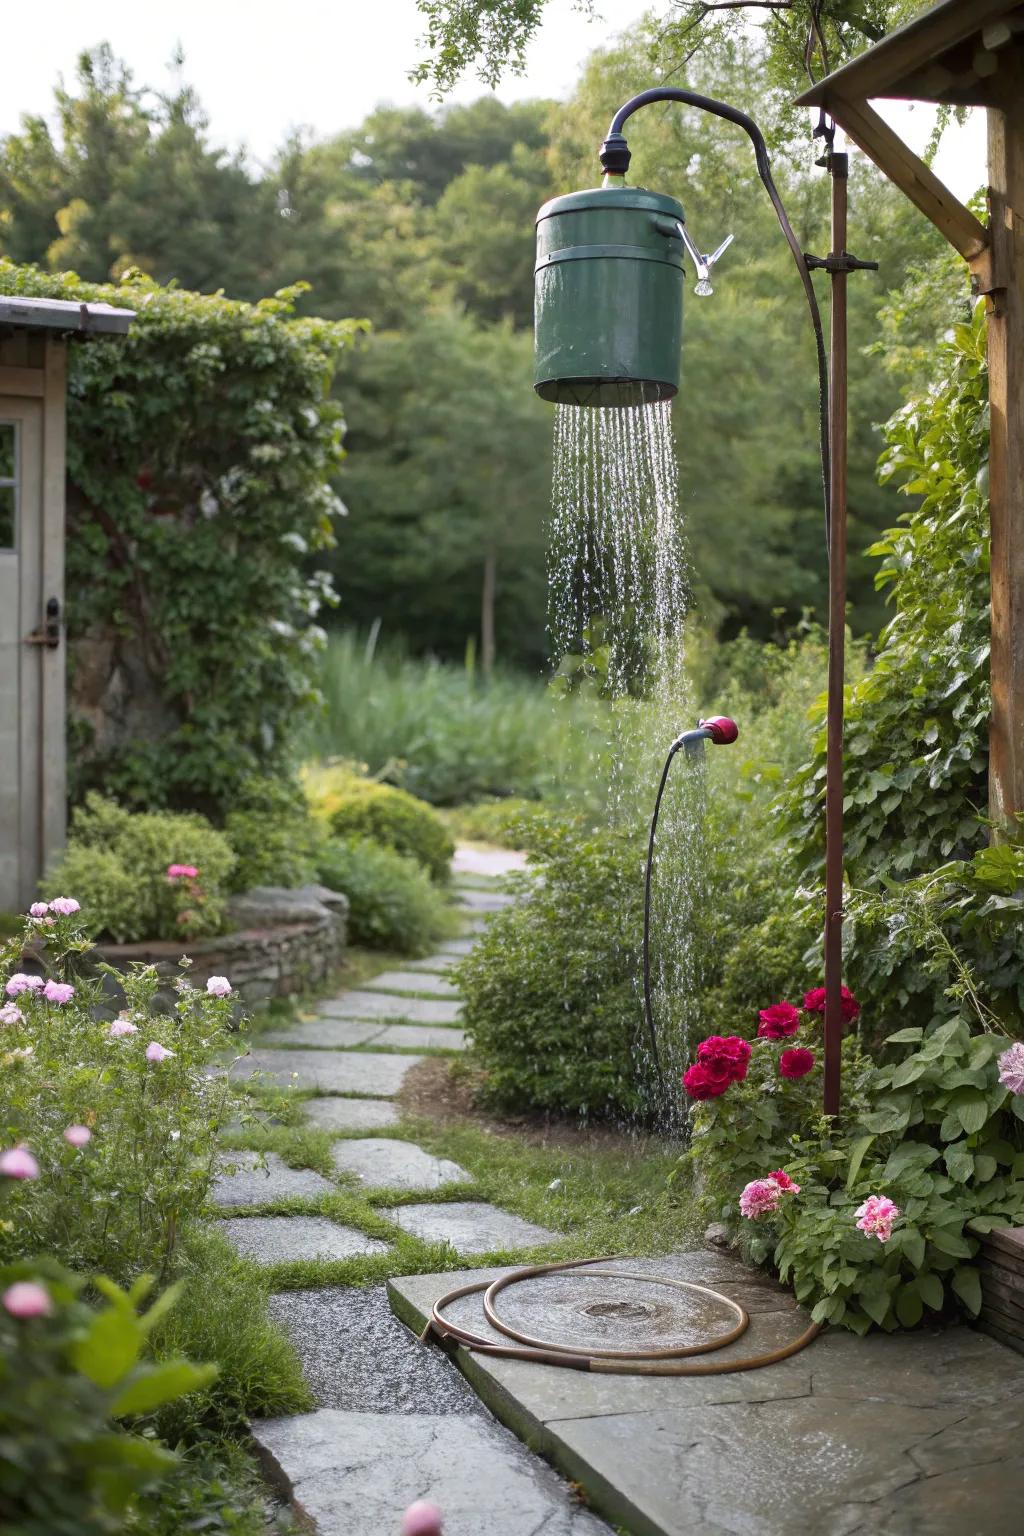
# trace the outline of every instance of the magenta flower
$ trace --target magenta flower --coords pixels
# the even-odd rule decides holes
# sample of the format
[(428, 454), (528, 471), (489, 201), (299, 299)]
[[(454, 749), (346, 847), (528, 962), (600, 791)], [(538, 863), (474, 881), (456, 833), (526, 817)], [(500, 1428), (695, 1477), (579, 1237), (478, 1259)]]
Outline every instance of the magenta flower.
[(49, 1001), (56, 1004), (64, 1004), (70, 1001), (74, 995), (75, 989), (71, 984), (48, 980), (43, 990), (44, 997)]
[(148, 1061), (152, 1063), (159, 1063), (174, 1056), (174, 1052), (155, 1041), (151, 1041), (147, 1047), (145, 1054)]
[(16, 1146), (0, 1154), (0, 1175), (12, 1179), (31, 1181), (39, 1177), (39, 1164), (26, 1146)]
[(778, 1170), (769, 1174), (767, 1178), (778, 1186), (782, 1193), (800, 1194), (800, 1187), (782, 1170)]
[(786, 1000), (759, 1011), (758, 1037), (776, 1040), (790, 1037), (798, 1031), (800, 1024), (800, 1014), (798, 1009)]
[(80, 911), (80, 903), (73, 898), (63, 897), (56, 897), (50, 903), (50, 910), (64, 916), (69, 916)]
[(19, 1008), (13, 1002), (0, 1006), (0, 1023), (7, 1025), (11, 1025), (24, 1022), (24, 1016)]
[(9, 978), (5, 989), (8, 997), (15, 997), (29, 991), (36, 992), (43, 990), (44, 983), (42, 977), (21, 973), (16, 973)]
[(109, 1035), (114, 1038), (120, 1038), (130, 1036), (138, 1033), (138, 1026), (127, 1019), (122, 1018), (118, 1018), (109, 1025)]
[(877, 1237), (880, 1242), (885, 1243), (891, 1238), (893, 1222), (902, 1214), (900, 1210), (889, 1197), (872, 1195), (856, 1210), (856, 1228), (867, 1235)]
[(1015, 1042), (998, 1057), (999, 1080), (1015, 1097), (1024, 1094), (1024, 1042)]
[(0, 1299), (7, 1313), (18, 1320), (26, 1320), (51, 1315), (53, 1310), (52, 1301), (46, 1289), (37, 1282), (15, 1282), (5, 1290)]
[(29, 915), (34, 918), (42, 918), (46, 916), (50, 909), (48, 904), (44, 902), (34, 902), (29, 909)]
[(92, 1138), (92, 1131), (84, 1125), (73, 1124), (68, 1126), (63, 1133), (64, 1140), (71, 1146), (77, 1149), (84, 1147)]
[(196, 866), (181, 864), (172, 864), (167, 867), (166, 875), (168, 880), (173, 882), (179, 879), (196, 879), (199, 875), (199, 870)]
[(791, 1080), (797, 1080), (805, 1076), (813, 1069), (815, 1061), (814, 1053), (810, 1050), (805, 1048), (792, 1048), (781, 1052), (779, 1059), (779, 1070), (782, 1077)]
[(442, 1514), (439, 1508), (430, 1501), (418, 1500), (408, 1508), (403, 1516), (400, 1529), (400, 1536), (442, 1536)]
[(206, 989), (208, 994), (215, 997), (224, 997), (230, 994), (232, 989), (230, 981), (226, 977), (220, 976), (212, 976), (207, 980)]
[[(840, 987), (841, 1001), (841, 1015), (844, 1021), (848, 1022), (858, 1017), (860, 1011), (860, 1004), (846, 985)], [(807, 1011), (825, 1013), (826, 990), (823, 986), (804, 993), (803, 1006)]]
[(749, 1182), (742, 1191), (739, 1200), (741, 1215), (747, 1219), (756, 1220), (766, 1213), (773, 1212), (779, 1205), (783, 1191), (773, 1179), (765, 1178)]

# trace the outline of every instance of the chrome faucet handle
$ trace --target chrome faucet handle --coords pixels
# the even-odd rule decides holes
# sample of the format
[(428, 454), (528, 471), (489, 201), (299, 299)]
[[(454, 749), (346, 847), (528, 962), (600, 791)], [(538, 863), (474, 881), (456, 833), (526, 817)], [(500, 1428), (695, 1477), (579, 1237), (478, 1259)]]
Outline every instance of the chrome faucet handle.
[(712, 296), (714, 290), (710, 281), (710, 270), (728, 248), (735, 238), (732, 234), (728, 235), (712, 254), (706, 255), (701, 253), (690, 236), (686, 226), (681, 221), (677, 221), (678, 232), (688, 253), (693, 261), (697, 280), (694, 290), (695, 295), (702, 297)]

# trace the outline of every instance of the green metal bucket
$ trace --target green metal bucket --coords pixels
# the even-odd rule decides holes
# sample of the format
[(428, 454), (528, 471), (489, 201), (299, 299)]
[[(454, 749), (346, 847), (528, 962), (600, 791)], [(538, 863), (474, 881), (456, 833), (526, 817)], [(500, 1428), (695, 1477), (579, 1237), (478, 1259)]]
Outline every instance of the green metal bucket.
[(537, 258), (535, 270), (535, 388), (544, 400), (590, 406), (624, 406), (671, 398), (679, 387), (683, 286), (683, 245), (675, 225), (684, 218), (682, 206), (673, 198), (642, 189), (617, 186), (578, 192), (551, 200), (542, 207), (537, 218)]

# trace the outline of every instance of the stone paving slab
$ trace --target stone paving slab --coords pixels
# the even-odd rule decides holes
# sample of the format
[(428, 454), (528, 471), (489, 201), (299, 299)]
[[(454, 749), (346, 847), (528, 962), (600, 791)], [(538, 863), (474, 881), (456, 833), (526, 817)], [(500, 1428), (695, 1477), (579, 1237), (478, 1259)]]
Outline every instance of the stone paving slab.
[(365, 983), (364, 990), (387, 993), (425, 993), (437, 998), (457, 998), (459, 994), (455, 984), (443, 977), (424, 973), (412, 968), (406, 970), (385, 972)]
[(315, 1413), (254, 1424), (252, 1435), (269, 1473), (291, 1493), (296, 1510), (320, 1536), (395, 1536), (405, 1508), (416, 1499), (429, 1498), (443, 1510), (445, 1536), (553, 1536), (611, 1536), (603, 1522), (575, 1504), (563, 1482), (498, 1425), (479, 1414), (459, 1416), (427, 1414), (394, 1415), (322, 1409)]
[[(290, 1168), (275, 1152), (265, 1153), (265, 1167), (258, 1167), (259, 1154), (251, 1150), (222, 1153), (219, 1162), (223, 1170), (214, 1181), (211, 1197), (215, 1206), (226, 1207), (268, 1204), (280, 1199), (299, 1197), (313, 1200), (325, 1194), (337, 1194), (336, 1187), (314, 1170)], [(225, 1171), (233, 1167), (235, 1172)]]
[(466, 1034), (462, 1029), (448, 1026), (431, 1027), (412, 1024), (396, 1024), (383, 1027), (374, 1037), (372, 1043), (376, 1048), (421, 1049), (463, 1051), (467, 1046)]
[(246, 1079), (256, 1070), (268, 1073), (281, 1086), (315, 1090), (321, 1093), (347, 1093), (386, 1098), (397, 1096), (408, 1072), (428, 1057), (365, 1052), (269, 1049), (254, 1051), (233, 1066), (231, 1072), (233, 1078)]
[(344, 993), (319, 1005), (318, 1012), (325, 1017), (344, 1020), (370, 1020), (386, 1022), (402, 1020), (426, 1024), (456, 1024), (461, 1012), (461, 1002), (440, 999), (400, 998), (388, 994), (357, 990)]
[(497, 912), (513, 904), (515, 899), (512, 895), (496, 891), (480, 891), (462, 888), (459, 892), (459, 904), (473, 913), (488, 914)]
[(447, 951), (442, 951), (419, 960), (406, 962), (406, 969), (418, 976), (446, 976), (464, 955)]
[(309, 1121), (322, 1130), (331, 1131), (365, 1130), (388, 1128), (401, 1120), (401, 1110), (389, 1100), (366, 1099), (350, 1099), (327, 1096), (304, 1101), (303, 1108)]
[[(453, 958), (461, 958), (471, 953), (476, 944), (476, 938), (472, 935), (448, 941), (440, 952)], [(484, 924), (481, 923), (470, 927), (470, 935), (475, 934), (483, 930)]]
[(456, 849), (452, 864), (454, 875), (480, 875), (492, 877), (500, 877), (527, 867), (527, 854), (522, 851), (484, 845), (459, 844)]
[(439, 1350), (422, 1345), (392, 1313), (384, 1285), (367, 1288), (331, 1287), (280, 1292), (269, 1296), (269, 1316), (286, 1330), (299, 1356), (318, 1406), (367, 1412), (453, 1414), (486, 1412), (462, 1375)]
[(345, 1049), (370, 1043), (380, 1029), (380, 1025), (370, 1021), (361, 1022), (347, 1019), (336, 1019), (331, 1021), (328, 1029), (323, 1020), (301, 1021), (283, 1028), (262, 1032), (258, 1037), (261, 1044), (278, 1045), (322, 1045)]
[[(749, 1372), (686, 1378), (612, 1377), (456, 1352), (456, 1360), (492, 1409), (580, 1484), (610, 1520), (654, 1536), (1002, 1536), (1018, 1524), (1024, 1489), (1024, 1360), (971, 1329), (950, 1329), (858, 1338), (840, 1330), (825, 1332), (805, 1350), (777, 1364)], [(696, 1251), (654, 1260), (613, 1261), (607, 1268), (668, 1274), (726, 1290), (751, 1311), (750, 1328), (718, 1358), (738, 1358), (781, 1343), (802, 1329), (804, 1316), (768, 1277), (745, 1270), (728, 1256)], [(418, 1332), (436, 1298), (463, 1283), (504, 1273), (494, 1270), (402, 1278), (388, 1284), (395, 1311)], [(451, 1309), (468, 1320), (477, 1297)], [(486, 1333), (481, 1312), (470, 1325)]]
[(387, 1138), (361, 1138), (336, 1142), (332, 1149), (332, 1157), (339, 1172), (356, 1175), (367, 1187), (397, 1190), (433, 1190), (449, 1183), (472, 1182), (471, 1175), (452, 1161), (435, 1157), (413, 1143)]
[(335, 1223), (324, 1217), (308, 1216), (269, 1216), (226, 1219), (219, 1228), (241, 1256), (266, 1265), (316, 1259), (337, 1260), (386, 1253), (388, 1245), (361, 1232)]
[(394, 1208), (388, 1215), (399, 1227), (426, 1242), (448, 1242), (458, 1253), (471, 1254), (541, 1246), (558, 1240), (561, 1234), (543, 1228), (485, 1202), (448, 1202), (441, 1204), (408, 1205)]

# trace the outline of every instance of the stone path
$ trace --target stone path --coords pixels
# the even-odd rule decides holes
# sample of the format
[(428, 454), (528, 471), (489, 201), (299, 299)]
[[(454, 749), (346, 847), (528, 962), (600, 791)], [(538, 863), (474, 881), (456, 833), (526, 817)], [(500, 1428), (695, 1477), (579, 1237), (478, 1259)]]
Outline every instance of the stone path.
[[(472, 1175), (463, 1168), (389, 1132), (400, 1126), (401, 1110), (393, 1101), (425, 1050), (457, 1053), (465, 1048), (457, 990), (448, 974), (496, 912), (510, 901), (495, 880), (523, 863), (521, 855), (475, 848), (457, 851), (456, 877), (467, 913), (466, 937), (447, 942), (437, 952), (325, 1001), (290, 1028), (261, 1033), (258, 1048), (231, 1069), (237, 1079), (257, 1070), (279, 1086), (317, 1095), (301, 1102), (310, 1125), (333, 1136), (333, 1179), (314, 1169), (291, 1168), (275, 1153), (225, 1152), (213, 1199), (227, 1214), (221, 1228), (240, 1255), (263, 1266), (387, 1257), (398, 1243), (446, 1244), (464, 1257), (540, 1247), (560, 1236), (486, 1202), (458, 1197), (472, 1192)], [(328, 1285), (273, 1293), (270, 1311), (292, 1338), (319, 1406), (316, 1412), (253, 1425), (254, 1440), (269, 1472), (288, 1491), (297, 1514), (321, 1536), (395, 1536), (403, 1509), (417, 1497), (433, 1497), (445, 1510), (445, 1536), (610, 1536), (607, 1526), (583, 1510), (561, 1479), (488, 1414), (444, 1355), (420, 1345), (395, 1317), (382, 1286), (364, 1290)], [(353, 1191), (376, 1207), (372, 1235), (333, 1216), (331, 1201)], [(308, 1207), (291, 1215), (269, 1213), (283, 1201)], [(438, 1199), (389, 1204), (418, 1193)]]

